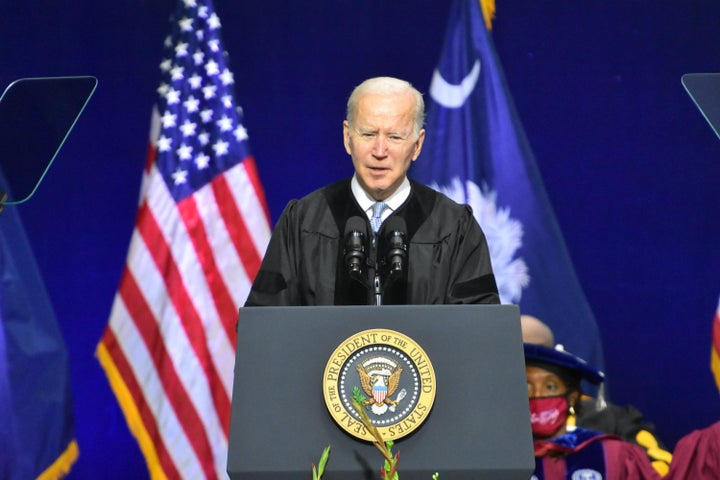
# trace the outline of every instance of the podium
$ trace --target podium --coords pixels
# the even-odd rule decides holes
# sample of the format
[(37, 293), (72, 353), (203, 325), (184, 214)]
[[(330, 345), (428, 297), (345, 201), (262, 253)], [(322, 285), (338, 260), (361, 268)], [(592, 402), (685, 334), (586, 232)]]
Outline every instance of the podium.
[(239, 317), (227, 470), (232, 479), (263, 479), (286, 480), (311, 478), (311, 463), (317, 463), (324, 448), (330, 445), (331, 451), (323, 480), (379, 479), (383, 458), (371, 442), (357, 438), (347, 431), (331, 413), (327, 400), (328, 377), (335, 379), (333, 362), (346, 357), (363, 342), (347, 340), (359, 337), (359, 332), (392, 331), (415, 342), (432, 365), (434, 394), (431, 407), (420, 425), (409, 434), (394, 441), (393, 453), (400, 452), (398, 471), (402, 479), (430, 479), (436, 471), (442, 479), (527, 480), (535, 469), (518, 307), (510, 305), (399, 305), (391, 306), (250, 307), (240, 309)]

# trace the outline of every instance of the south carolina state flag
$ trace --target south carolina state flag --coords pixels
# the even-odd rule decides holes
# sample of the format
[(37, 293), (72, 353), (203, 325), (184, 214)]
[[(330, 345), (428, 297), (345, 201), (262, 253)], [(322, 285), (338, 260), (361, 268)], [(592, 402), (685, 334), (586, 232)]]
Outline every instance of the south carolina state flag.
[(433, 74), (428, 99), (427, 135), (422, 152), (411, 173), (413, 178), (436, 188), (460, 203), (469, 203), (488, 240), (495, 274), (503, 303), (519, 304), (522, 313), (537, 316), (554, 330), (556, 341), (598, 368), (603, 364), (601, 344), (597, 326), (577, 279), (533, 156), (515, 112), (489, 32), (486, 27), (478, 0), (456, 0), (451, 8), (445, 40), (438, 65)]

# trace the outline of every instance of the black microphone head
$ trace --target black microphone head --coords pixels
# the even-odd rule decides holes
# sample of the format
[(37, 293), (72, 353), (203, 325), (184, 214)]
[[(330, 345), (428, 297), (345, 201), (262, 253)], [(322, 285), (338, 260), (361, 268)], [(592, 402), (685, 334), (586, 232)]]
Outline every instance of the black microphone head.
[(358, 216), (353, 216), (348, 219), (345, 226), (345, 230), (344, 235), (346, 236), (353, 232), (357, 232), (363, 235), (367, 235), (367, 223), (362, 217)]
[(352, 216), (346, 223), (345, 229), (344, 256), (345, 263), (351, 276), (356, 276), (361, 275), (362, 269), (366, 259), (365, 246), (365, 238), (367, 234), (367, 224), (366, 220), (358, 216)]
[(385, 223), (384, 228), (385, 232), (388, 237), (397, 236), (406, 236), (406, 223), (403, 217), (397, 216), (390, 216)]
[(386, 254), (387, 261), (391, 272), (401, 272), (404, 268), (404, 264), (407, 258), (407, 246), (405, 242), (406, 232), (406, 222), (402, 217), (396, 216), (390, 216), (384, 226), (386, 234), (388, 248)]

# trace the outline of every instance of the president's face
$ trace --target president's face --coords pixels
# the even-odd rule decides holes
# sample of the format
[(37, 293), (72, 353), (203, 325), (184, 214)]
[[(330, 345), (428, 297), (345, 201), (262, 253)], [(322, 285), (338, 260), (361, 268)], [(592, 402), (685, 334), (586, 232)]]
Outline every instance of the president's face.
[(386, 94), (366, 93), (359, 98), (354, 119), (344, 122), (344, 142), (346, 150), (351, 157), (359, 183), (367, 192), (377, 200), (384, 200), (398, 188), (404, 179), (411, 164), (419, 156), (426, 132), (422, 130), (416, 139), (413, 133), (413, 127), (415, 108), (415, 99), (410, 92), (399, 94)]

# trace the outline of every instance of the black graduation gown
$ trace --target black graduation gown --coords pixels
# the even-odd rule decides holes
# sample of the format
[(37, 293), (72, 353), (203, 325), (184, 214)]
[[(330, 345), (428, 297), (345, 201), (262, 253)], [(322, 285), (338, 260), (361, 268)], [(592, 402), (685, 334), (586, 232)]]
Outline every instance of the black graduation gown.
[[(407, 261), (401, 277), (388, 282), (383, 252), (387, 251), (386, 220), (378, 233), (376, 245), (367, 238), (366, 280), (370, 286), (377, 269), (383, 282), (382, 304), (455, 304), (500, 303), (485, 237), (467, 205), (460, 205), (432, 189), (411, 180), (411, 193), (404, 204), (392, 214), (404, 218), (407, 228)], [(352, 194), (349, 178), (315, 191), (301, 199), (289, 201), (276, 226), (245, 306), (352, 305), (375, 304), (373, 289), (350, 277), (344, 260), (345, 226), (349, 218), (357, 215), (367, 222), (367, 231), (371, 232), (367, 218)]]

